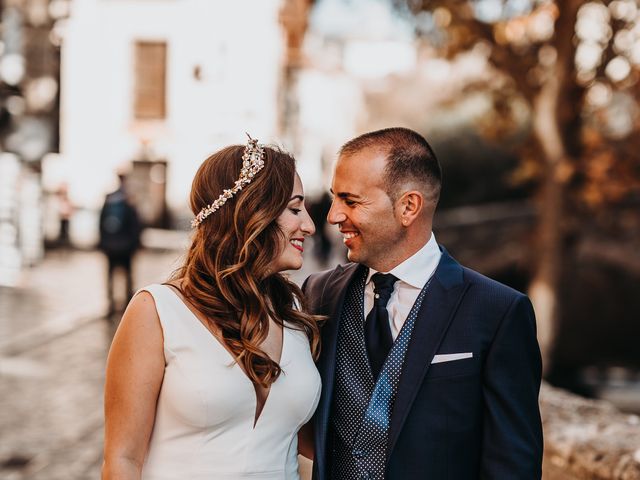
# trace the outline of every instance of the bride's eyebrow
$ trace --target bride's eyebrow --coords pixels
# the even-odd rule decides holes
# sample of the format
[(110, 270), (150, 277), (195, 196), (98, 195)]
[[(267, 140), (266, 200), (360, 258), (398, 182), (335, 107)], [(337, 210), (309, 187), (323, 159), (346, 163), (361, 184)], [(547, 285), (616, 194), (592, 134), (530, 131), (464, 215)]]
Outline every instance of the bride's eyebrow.
[(304, 196), (302, 195), (294, 195), (290, 200), (289, 202), (296, 200), (303, 201), (304, 201)]

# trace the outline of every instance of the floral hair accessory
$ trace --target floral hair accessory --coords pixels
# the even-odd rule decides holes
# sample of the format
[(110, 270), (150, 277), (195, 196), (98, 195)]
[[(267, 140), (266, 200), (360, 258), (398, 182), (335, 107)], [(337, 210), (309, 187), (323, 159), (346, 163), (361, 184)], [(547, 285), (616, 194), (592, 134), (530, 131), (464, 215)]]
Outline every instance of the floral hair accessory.
[(222, 194), (213, 202), (202, 209), (191, 222), (192, 228), (196, 228), (210, 215), (216, 211), (221, 207), (244, 187), (252, 181), (256, 173), (264, 168), (264, 150), (262, 145), (259, 145), (257, 139), (252, 139), (247, 132), (248, 139), (242, 158), (243, 162), (239, 177), (232, 188), (224, 190)]

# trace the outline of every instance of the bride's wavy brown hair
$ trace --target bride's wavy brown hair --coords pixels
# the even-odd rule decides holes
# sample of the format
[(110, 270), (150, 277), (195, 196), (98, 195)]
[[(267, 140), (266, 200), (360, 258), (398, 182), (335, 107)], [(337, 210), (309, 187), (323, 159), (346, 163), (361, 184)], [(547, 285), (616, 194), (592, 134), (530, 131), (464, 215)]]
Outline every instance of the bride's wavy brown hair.
[[(305, 300), (299, 287), (277, 272), (270, 272), (270, 265), (288, 240), (275, 221), (285, 209), (291, 199), (296, 171), (294, 157), (277, 148), (264, 146), (264, 168), (256, 174), (253, 180), (215, 212), (206, 218), (196, 229), (184, 263), (172, 276), (172, 280), (181, 280), (180, 290), (185, 297), (207, 320), (221, 336), (224, 343), (254, 383), (267, 387), (277, 379), (283, 370), (259, 347), (267, 337), (270, 318), (283, 327), (298, 329), (306, 333), (314, 360), (318, 357), (320, 345), (319, 321), (323, 318), (307, 313)], [(244, 147), (239, 145), (226, 147), (207, 158), (196, 173), (191, 190), (190, 205), (194, 215), (213, 201), (226, 189), (230, 188), (239, 177)]]

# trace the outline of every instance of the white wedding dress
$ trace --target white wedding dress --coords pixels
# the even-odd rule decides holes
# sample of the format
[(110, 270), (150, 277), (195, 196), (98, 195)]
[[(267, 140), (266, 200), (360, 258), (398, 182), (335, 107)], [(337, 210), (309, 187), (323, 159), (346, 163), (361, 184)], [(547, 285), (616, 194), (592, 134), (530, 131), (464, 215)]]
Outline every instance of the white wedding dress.
[(318, 403), (321, 387), (320, 378), (311, 357), (308, 340), (305, 333), (284, 327), (281, 360), (282, 373), (272, 385), (264, 407), (255, 424), (256, 394), (253, 384), (224, 347), (195, 316), (170, 286), (155, 284), (142, 289), (153, 296), (164, 334), (165, 373), (158, 400), (155, 422), (142, 475), (143, 480), (176, 480), (299, 479), (297, 455), (297, 432), (311, 417)]

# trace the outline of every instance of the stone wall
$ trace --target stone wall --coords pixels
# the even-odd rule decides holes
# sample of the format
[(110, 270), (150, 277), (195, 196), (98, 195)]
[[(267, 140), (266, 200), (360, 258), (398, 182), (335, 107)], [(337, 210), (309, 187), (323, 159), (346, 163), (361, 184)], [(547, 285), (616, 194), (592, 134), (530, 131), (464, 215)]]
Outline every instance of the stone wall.
[(543, 383), (540, 400), (543, 422), (545, 447), (543, 473), (544, 480), (640, 480), (640, 416), (622, 413), (607, 402), (586, 399), (555, 388)]

